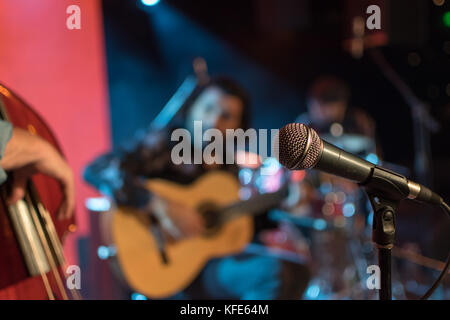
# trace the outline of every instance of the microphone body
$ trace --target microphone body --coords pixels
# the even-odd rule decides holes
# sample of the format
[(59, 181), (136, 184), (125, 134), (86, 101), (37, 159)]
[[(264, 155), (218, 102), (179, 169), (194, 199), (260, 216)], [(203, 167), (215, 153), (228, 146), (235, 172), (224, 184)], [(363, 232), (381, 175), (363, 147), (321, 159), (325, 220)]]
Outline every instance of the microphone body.
[(370, 177), (372, 169), (375, 165), (369, 162), (343, 150), (332, 144), (322, 140), (322, 151), (319, 159), (314, 168), (319, 170), (325, 172), (351, 180), (359, 183), (363, 183)]
[(315, 169), (357, 182), (360, 185), (365, 187), (367, 191), (390, 200), (401, 200), (407, 198), (439, 205), (443, 202), (442, 198), (424, 186), (409, 180), (404, 176), (384, 168), (378, 166), (341, 149), (334, 145), (322, 140), (314, 130), (302, 124), (293, 123), (287, 125), (280, 130), (279, 135), (279, 160), (281, 164), (292, 170), (311, 169)]

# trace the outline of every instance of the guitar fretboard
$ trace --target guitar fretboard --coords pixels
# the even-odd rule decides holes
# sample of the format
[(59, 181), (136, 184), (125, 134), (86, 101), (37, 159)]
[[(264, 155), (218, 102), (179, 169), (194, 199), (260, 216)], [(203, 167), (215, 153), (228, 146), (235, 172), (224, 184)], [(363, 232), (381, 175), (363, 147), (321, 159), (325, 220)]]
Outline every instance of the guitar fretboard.
[(287, 185), (276, 192), (257, 195), (253, 196), (247, 200), (239, 201), (220, 209), (217, 213), (220, 217), (219, 219), (221, 223), (223, 223), (235, 218), (246, 215), (257, 215), (277, 205), (287, 196), (288, 190)]

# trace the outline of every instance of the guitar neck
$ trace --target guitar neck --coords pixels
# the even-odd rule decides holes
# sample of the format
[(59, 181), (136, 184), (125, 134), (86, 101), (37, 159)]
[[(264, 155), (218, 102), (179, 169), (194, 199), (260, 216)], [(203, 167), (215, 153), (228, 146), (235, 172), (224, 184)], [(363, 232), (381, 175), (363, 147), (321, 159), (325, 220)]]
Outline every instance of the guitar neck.
[(287, 194), (287, 187), (284, 187), (277, 192), (258, 195), (256, 195), (247, 200), (239, 201), (220, 209), (218, 213), (220, 217), (221, 222), (225, 222), (230, 220), (236, 218), (246, 215), (257, 215), (262, 213), (266, 210), (272, 208), (280, 203), (284, 199)]

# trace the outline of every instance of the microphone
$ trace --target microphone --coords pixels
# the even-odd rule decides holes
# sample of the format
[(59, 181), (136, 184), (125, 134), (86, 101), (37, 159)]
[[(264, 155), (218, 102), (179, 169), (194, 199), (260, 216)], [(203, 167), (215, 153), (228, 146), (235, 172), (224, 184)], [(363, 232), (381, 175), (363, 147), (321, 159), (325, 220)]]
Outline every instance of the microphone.
[(341, 149), (336, 146), (325, 141), (320, 138), (316, 131), (305, 125), (300, 123), (292, 123), (284, 126), (279, 132), (278, 146), (274, 145), (278, 150), (278, 160), (282, 165), (291, 170), (315, 169), (357, 182), (360, 185), (365, 187), (367, 191), (377, 196), (392, 200), (401, 200), (407, 198), (438, 205), (442, 205), (443, 199), (438, 195), (426, 187), (418, 183), (408, 180), (405, 176), (378, 166)]

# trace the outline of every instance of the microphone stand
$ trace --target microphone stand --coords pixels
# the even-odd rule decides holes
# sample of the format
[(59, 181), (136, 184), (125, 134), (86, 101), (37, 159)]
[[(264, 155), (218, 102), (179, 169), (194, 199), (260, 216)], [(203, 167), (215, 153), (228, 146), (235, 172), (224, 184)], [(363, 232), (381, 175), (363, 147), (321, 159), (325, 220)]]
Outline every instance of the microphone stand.
[(366, 188), (366, 192), (369, 198), (373, 211), (372, 240), (377, 248), (378, 252), (378, 263), (380, 270), (380, 283), (379, 300), (392, 300), (391, 258), (391, 251), (394, 245), (395, 233), (395, 214), (399, 201), (384, 198), (377, 195)]
[(374, 49), (369, 51), (373, 60), (381, 70), (384, 75), (398, 91), (402, 96), (410, 108), (412, 116), (413, 124), (415, 149), (415, 172), (417, 176), (417, 180), (424, 185), (432, 186), (431, 154), (430, 145), (430, 134), (439, 131), (440, 127), (439, 123), (430, 115), (427, 105), (416, 96), (412, 90), (400, 76), (387, 61), (380, 50)]

